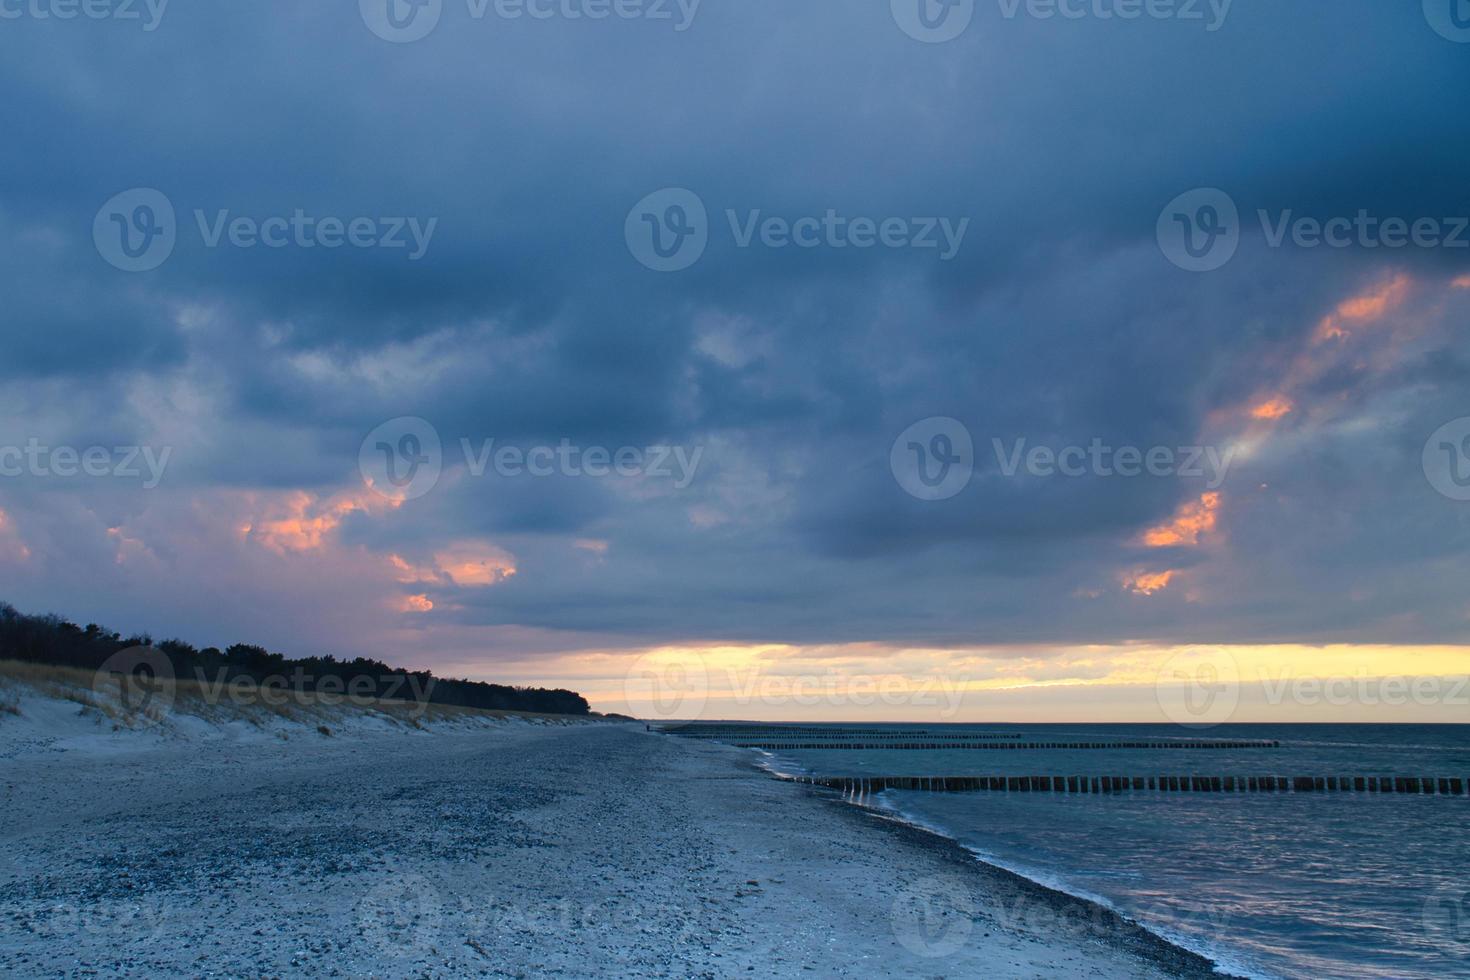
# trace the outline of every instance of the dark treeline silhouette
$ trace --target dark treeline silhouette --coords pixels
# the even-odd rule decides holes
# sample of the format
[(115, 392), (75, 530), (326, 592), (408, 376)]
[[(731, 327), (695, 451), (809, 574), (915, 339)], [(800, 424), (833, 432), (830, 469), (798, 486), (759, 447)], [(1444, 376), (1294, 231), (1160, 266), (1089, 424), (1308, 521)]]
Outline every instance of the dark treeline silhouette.
[(167, 656), (176, 678), (214, 684), (240, 681), (269, 682), (307, 691), (316, 690), (324, 678), (334, 678), (338, 694), (405, 699), (425, 698), (432, 703), (485, 709), (584, 715), (589, 713), (588, 701), (569, 690), (515, 687), (461, 679), (438, 678), (427, 671), (410, 671), (365, 658), (342, 660), (329, 656), (291, 659), (252, 644), (234, 644), (223, 650), (214, 647), (198, 648), (179, 640), (154, 641), (146, 633), (126, 637), (92, 623), (82, 628), (55, 615), (24, 615), (6, 603), (0, 603), (0, 659), (12, 659), (95, 671), (116, 652), (133, 646), (149, 646)]

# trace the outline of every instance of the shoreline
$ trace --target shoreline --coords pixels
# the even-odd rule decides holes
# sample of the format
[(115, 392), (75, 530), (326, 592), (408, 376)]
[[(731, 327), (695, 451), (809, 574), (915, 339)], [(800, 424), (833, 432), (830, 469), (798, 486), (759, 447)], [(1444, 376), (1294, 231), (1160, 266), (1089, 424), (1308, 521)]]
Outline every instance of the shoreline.
[(1117, 933), (1110, 941), (1140, 956), (1155, 960), (1162, 966), (1188, 976), (1200, 975), (1231, 980), (1259, 980), (1248, 975), (1227, 972), (1215, 959), (1153, 930), (1117, 909), (1096, 899), (1047, 884), (1023, 872), (1003, 866), (964, 844), (940, 829), (924, 825), (895, 810), (880, 809), (846, 801), (835, 795), (826, 800), (854, 819), (871, 821), (866, 826), (877, 826), (905, 836), (915, 845), (953, 854), (980, 874), (1006, 880), (1017, 888), (1039, 892), (1056, 905), (1061, 920), (1070, 920), (1069, 911), (1077, 910), (1086, 913), (1080, 918), (1092, 923), (1103, 922), (1109, 934)]
[(1127, 916), (1124, 912), (1096, 899), (1049, 885), (1020, 871), (997, 864), (939, 828), (926, 825), (893, 808), (867, 805), (845, 799), (838, 791), (800, 782), (766, 764), (777, 757), (760, 749), (744, 749), (766, 758), (750, 760), (751, 769), (767, 778), (803, 789), (808, 795), (832, 807), (841, 819), (852, 821), (864, 829), (878, 829), (904, 839), (910, 845), (931, 850), (946, 859), (957, 862), (993, 884), (999, 881), (1021, 893), (1029, 892), (1044, 897), (1059, 922), (1083, 921), (1089, 924), (1082, 929), (1101, 942), (1107, 942), (1171, 971), (1171, 975), (1213, 977), (1223, 980), (1257, 980), (1247, 975), (1228, 972), (1215, 960), (1157, 932)]
[(0, 973), (16, 977), (254, 975), (731, 977), (736, 976), (1057, 978), (1064, 980), (1217, 976), (1203, 959), (1127, 927), (1095, 906), (984, 863), (947, 838), (781, 784), (741, 750), (654, 736), (631, 724), (509, 725), (475, 731), (377, 732), (304, 739), (149, 739), (120, 735), (21, 752), (0, 761)]
[(1010, 877), (1030, 888), (1038, 889), (1047, 894), (1059, 910), (1080, 907), (1088, 911), (1087, 920), (1094, 924), (1107, 922), (1109, 931), (1116, 931), (1120, 942), (1142, 955), (1158, 959), (1165, 965), (1181, 965), (1191, 970), (1205, 969), (1205, 975), (1231, 980), (1270, 980), (1263, 975), (1233, 972), (1219, 960), (1212, 958), (1211, 951), (1194, 950), (1184, 941), (1171, 938), (1134, 919), (1101, 897), (1083, 894), (1041, 880), (1025, 870), (1009, 867), (965, 844), (943, 828), (930, 825), (886, 803), (865, 804), (844, 797), (840, 791), (796, 780), (792, 775), (775, 767), (780, 756), (760, 748), (743, 749), (755, 753), (761, 758), (752, 762), (752, 768), (769, 778), (799, 786), (816, 798), (834, 806), (844, 815), (866, 817), (876, 826), (895, 825), (914, 835), (916, 844), (960, 853), (982, 873)]

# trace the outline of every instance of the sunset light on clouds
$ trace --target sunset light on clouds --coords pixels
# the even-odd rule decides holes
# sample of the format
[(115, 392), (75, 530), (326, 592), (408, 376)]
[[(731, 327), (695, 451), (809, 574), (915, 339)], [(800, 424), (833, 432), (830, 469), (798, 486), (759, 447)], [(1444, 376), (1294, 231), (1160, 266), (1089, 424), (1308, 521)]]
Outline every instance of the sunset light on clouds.
[[(1192, 42), (1158, 48), (1124, 32), (1104, 51), (1058, 31), (1047, 57), (1029, 60), (1007, 45), (929, 73), (956, 49), (862, 33), (822, 55), (836, 67), (778, 58), (765, 84), (741, 88), (728, 79), (768, 37), (754, 22), (714, 20), (614, 98), (603, 69), (621, 53), (536, 36), (490, 60), (472, 38), (441, 30), (412, 85), (350, 71), (315, 40), (325, 14), (301, 12), (301, 37), (277, 42), (326, 74), (266, 76), (254, 96), (218, 79), (155, 86), (145, 128), (56, 93), (11, 108), (15, 131), (104, 132), (118, 160), (149, 159), (148, 175), (120, 178), (92, 154), (62, 184), (35, 147), (10, 151), (11, 182), (55, 189), (31, 200), (0, 193), (18, 337), (7, 351), (2, 446), (99, 447), (120, 466), (127, 447), (173, 448), (163, 477), (58, 475), (50, 457), (0, 481), (0, 596), (20, 607), (220, 645), (248, 639), (292, 654), (366, 655), (488, 679), (540, 680), (537, 663), (614, 709), (621, 680), (649, 650), (760, 650), (762, 662), (866, 643), (867, 661), (909, 657), (918, 677), (981, 645), (1042, 665), (1088, 644), (1103, 675), (1136, 645), (1290, 649), (1304, 672), (1318, 647), (1361, 644), (1378, 671), (1427, 644), (1442, 661), (1470, 640), (1463, 506), (1425, 477), (1431, 433), (1470, 412), (1470, 278), (1455, 248), (1305, 248), (1262, 232), (1258, 210), (1331, 217), (1452, 214), (1464, 201), (1454, 170), (1470, 147), (1414, 141), (1418, 115), (1443, 121), (1422, 93), (1456, 85), (1464, 51), (1431, 51), (1397, 78), (1411, 112), (1347, 66), (1375, 44), (1339, 38), (1338, 97), (1326, 103), (1300, 87), (1301, 66), (1268, 30), (1241, 32), (1256, 68)], [(418, 260), (388, 249), (208, 247), (191, 214), (286, 214), (307, 196), (317, 214), (438, 217), (433, 244)], [(919, 248), (779, 248), (731, 234), (725, 213), (794, 220), (879, 203), (896, 214), (970, 219), (964, 246), (946, 260)], [(99, 206), (135, 183), (166, 193), (181, 221), (173, 253), (158, 269), (133, 274), (108, 263), (91, 237)], [(629, 250), (628, 209), (666, 184), (696, 193), (711, 219), (704, 254), (686, 270), (657, 271)], [(1228, 263), (1200, 272), (1174, 262), (1158, 237), (1164, 203), (1200, 187), (1217, 187), (1236, 203), (1242, 230)], [(1055, 451), (1100, 445), (1206, 463), (1206, 475), (1099, 472), (1088, 459), (1076, 474), (1008, 470), (1006, 446)], [(503, 91), (552, 70), (577, 141), (534, 161), (515, 148), (545, 135)], [(198, 106), (207, 95), (217, 117), (261, 124), (264, 99), (285, 99), (322, 124), (261, 141), (201, 142)], [(710, 111), (658, 119), (659, 153), (644, 147), (636, 106), (690, 77), (708, 78)], [(1286, 100), (1274, 115), (1217, 106), (1219, 84), (1160, 91), (1155, 80), (1206, 68)], [(187, 51), (227, 61), (266, 27), (243, 21)], [(1154, 147), (1205, 126), (1209, 154), (1117, 156), (1115, 146)], [(23, 49), (2, 70), (26, 92), (55, 66)], [(987, 92), (1003, 77), (1013, 98), (933, 102), (932, 81)], [(1068, 92), (1067, 117), (1110, 119), (1083, 139), (1059, 131), (1052, 90)], [(447, 104), (424, 102), (467, 64), (491, 75)], [(777, 117), (806, 133), (800, 147), (772, 145), (760, 120)], [(160, 64), (98, 51), (98, 78)], [(831, 100), (834, 77), (860, 66), (870, 89)], [(1117, 114), (1117, 91), (1147, 92), (1148, 110)], [(792, 9), (790, 30), (826, 25), (829, 13)], [(405, 128), (389, 145), (361, 120), (394, 119)], [(1384, 132), (1408, 139), (1392, 168), (1383, 161)], [(906, 484), (897, 468), (918, 453), (927, 469)], [(883, 160), (852, 166), (882, 132)], [(409, 418), (428, 427), (368, 438)]]

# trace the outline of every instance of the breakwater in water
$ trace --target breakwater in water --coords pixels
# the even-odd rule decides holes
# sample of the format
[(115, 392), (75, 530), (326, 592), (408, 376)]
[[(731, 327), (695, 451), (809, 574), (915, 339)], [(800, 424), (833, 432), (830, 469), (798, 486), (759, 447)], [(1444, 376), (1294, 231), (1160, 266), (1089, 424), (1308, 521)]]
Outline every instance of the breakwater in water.
[(1181, 741), (1153, 742), (990, 742), (969, 743), (956, 741), (933, 742), (921, 741), (868, 743), (864, 742), (831, 741), (814, 743), (729, 741), (734, 747), (763, 749), (769, 751), (831, 750), (869, 751), (878, 750), (990, 750), (994, 751), (1019, 750), (1228, 750), (1278, 748), (1277, 742)]
[(1231, 974), (1310, 980), (1325, 976), (1374, 980), (1426, 980), (1469, 975), (1470, 940), (1463, 928), (1464, 869), (1470, 858), (1470, 725), (1228, 725), (1196, 730), (1172, 725), (1102, 725), (978, 723), (844, 726), (801, 721), (771, 725), (713, 722), (676, 733), (708, 745), (714, 738), (766, 754), (760, 763), (775, 776), (953, 837), (987, 861), (1077, 895), (1100, 897), (1154, 931), (1228, 964)]
[(1415, 794), (1465, 796), (1467, 780), (1460, 777), (1349, 775), (1316, 776), (1166, 775), (1132, 776), (867, 776), (859, 777), (796, 775), (782, 778), (862, 796), (890, 789), (938, 792), (1016, 792), (1092, 794), (1113, 794), (1133, 792), (1308, 793)]

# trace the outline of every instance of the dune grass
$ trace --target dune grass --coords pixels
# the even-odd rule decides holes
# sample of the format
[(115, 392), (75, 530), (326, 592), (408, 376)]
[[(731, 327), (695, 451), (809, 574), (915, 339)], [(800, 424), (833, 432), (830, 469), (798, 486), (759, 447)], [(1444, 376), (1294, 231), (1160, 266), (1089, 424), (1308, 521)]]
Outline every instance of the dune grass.
[(137, 728), (164, 722), (170, 713), (196, 716), (216, 724), (242, 720), (262, 728), (275, 719), (316, 728), (323, 735), (336, 734), (327, 722), (340, 723), (344, 717), (380, 717), (407, 728), (422, 729), (428, 724), (479, 718), (517, 718), (564, 722), (575, 716), (474, 708), (409, 700), (370, 698), (248, 685), (215, 685), (189, 679), (159, 680), (146, 701), (134, 705), (124, 694), (125, 679), (68, 667), (0, 658), (0, 714), (23, 715), (23, 701), (29, 692), (78, 704), (84, 713), (93, 712), (113, 724), (114, 729)]

